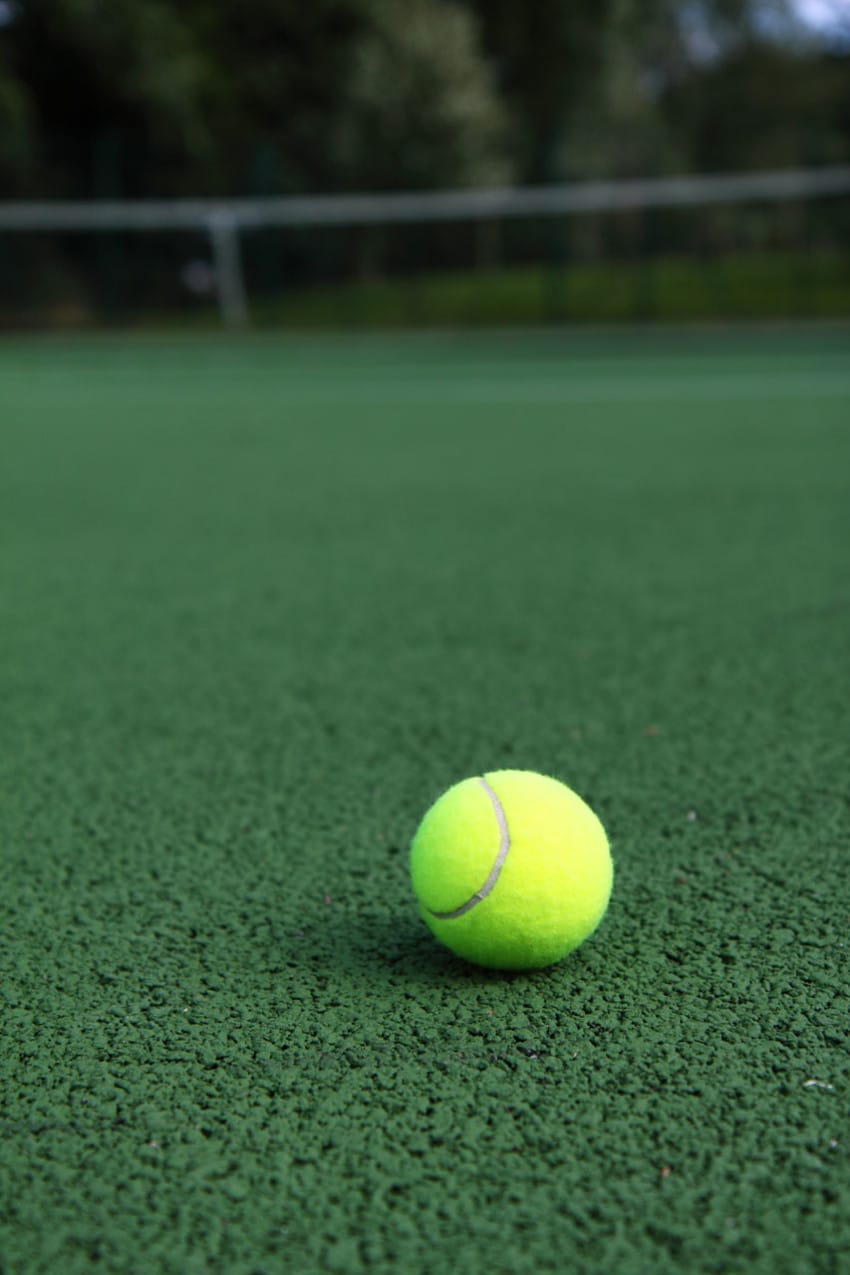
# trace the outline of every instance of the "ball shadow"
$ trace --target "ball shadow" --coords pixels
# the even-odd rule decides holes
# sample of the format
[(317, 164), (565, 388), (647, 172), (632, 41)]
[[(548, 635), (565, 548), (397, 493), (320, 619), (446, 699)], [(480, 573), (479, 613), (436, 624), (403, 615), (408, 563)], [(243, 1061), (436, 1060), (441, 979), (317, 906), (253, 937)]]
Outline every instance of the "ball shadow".
[(341, 911), (319, 932), (304, 932), (303, 938), (291, 946), (288, 957), (313, 969), (323, 969), (349, 981), (377, 980), (466, 985), (483, 985), (526, 978), (527, 972), (494, 970), (476, 966), (456, 956), (437, 942), (415, 914), (402, 916), (380, 911), (345, 913)]

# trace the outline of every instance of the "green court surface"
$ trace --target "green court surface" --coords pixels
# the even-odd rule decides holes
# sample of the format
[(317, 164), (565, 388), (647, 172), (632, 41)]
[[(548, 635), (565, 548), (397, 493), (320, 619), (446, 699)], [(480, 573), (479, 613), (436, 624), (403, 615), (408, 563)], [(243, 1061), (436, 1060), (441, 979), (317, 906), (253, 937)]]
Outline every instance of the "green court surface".
[[(388, 336), (11, 339), (0, 345), (0, 1012), (0, 1267), (1, 1275), (316, 1272), (826, 1275), (850, 1269), (850, 572), (850, 327), (837, 326)], [(407, 847), (423, 811), (453, 780), (505, 766), (541, 770), (566, 781), (589, 801), (609, 830), (617, 871), (611, 907), (597, 934), (561, 965), (527, 976), (476, 970), (437, 947), (415, 910), (407, 875)]]

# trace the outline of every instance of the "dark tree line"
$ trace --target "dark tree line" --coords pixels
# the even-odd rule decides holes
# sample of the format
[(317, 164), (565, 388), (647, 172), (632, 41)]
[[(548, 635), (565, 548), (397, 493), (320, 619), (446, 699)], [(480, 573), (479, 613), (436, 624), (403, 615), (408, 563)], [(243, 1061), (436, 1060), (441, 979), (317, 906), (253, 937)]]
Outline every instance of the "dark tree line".
[(850, 150), (850, 48), (827, 48), (796, 30), (780, 0), (361, 0), (243, 0), (143, 0), (0, 0), (0, 197), (65, 197), (408, 188), (823, 164), (847, 160)]

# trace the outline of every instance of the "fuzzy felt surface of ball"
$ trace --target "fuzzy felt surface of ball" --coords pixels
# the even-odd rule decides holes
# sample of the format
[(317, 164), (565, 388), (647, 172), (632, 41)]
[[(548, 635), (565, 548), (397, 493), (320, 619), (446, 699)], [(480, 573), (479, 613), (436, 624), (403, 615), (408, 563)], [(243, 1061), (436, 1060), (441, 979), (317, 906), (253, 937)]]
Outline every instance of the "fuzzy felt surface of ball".
[(550, 966), (580, 945), (596, 928), (607, 909), (613, 882), (613, 865), (607, 837), (600, 820), (582, 798), (560, 781), (531, 771), (502, 770), (463, 780), (450, 788), (428, 809), (413, 839), (410, 855), (411, 878), (421, 915), (437, 939), (464, 959), (489, 968), (524, 970)]

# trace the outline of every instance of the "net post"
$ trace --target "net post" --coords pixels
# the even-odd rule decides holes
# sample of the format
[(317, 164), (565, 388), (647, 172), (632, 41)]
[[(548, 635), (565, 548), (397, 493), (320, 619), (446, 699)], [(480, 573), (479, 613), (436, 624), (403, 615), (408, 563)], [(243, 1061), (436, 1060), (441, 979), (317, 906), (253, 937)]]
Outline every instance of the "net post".
[(215, 269), (216, 287), (221, 315), (224, 325), (229, 328), (241, 328), (247, 326), (249, 318), (239, 240), (239, 222), (233, 214), (225, 210), (217, 210), (208, 217), (207, 226), (210, 237)]

